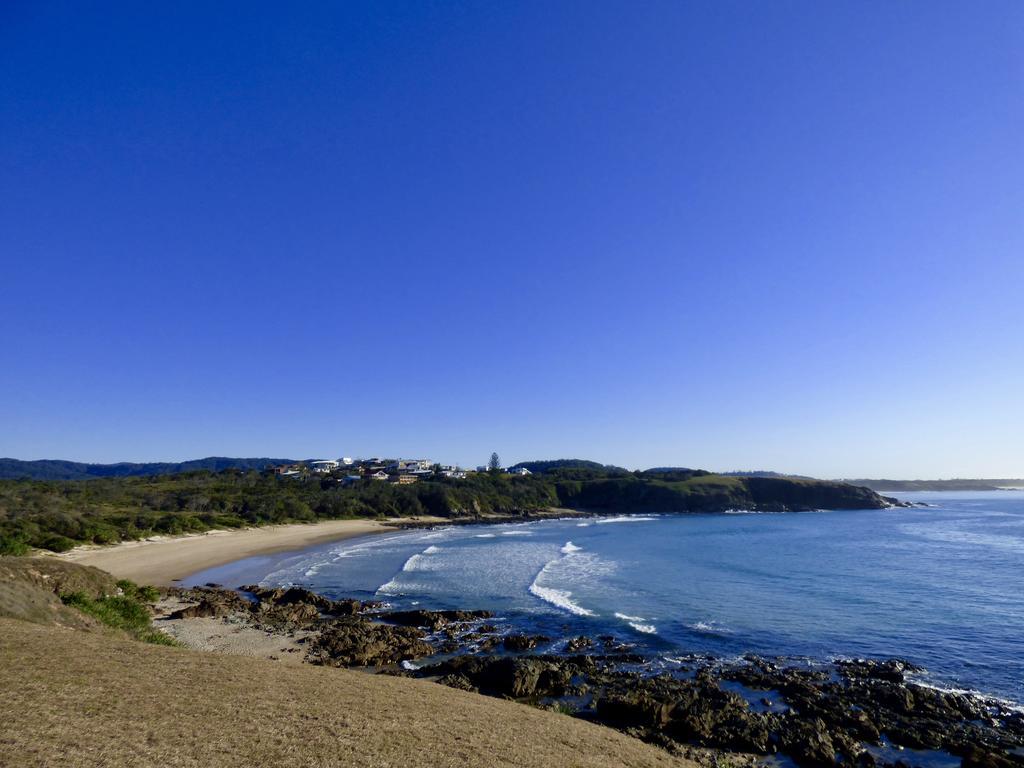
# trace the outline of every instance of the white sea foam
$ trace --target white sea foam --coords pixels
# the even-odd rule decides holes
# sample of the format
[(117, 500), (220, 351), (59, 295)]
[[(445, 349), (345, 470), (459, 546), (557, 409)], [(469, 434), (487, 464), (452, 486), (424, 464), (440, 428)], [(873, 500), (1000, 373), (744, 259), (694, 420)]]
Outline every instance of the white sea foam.
[[(545, 586), (540, 583), (550, 576), (552, 569), (557, 567), (561, 563), (578, 557), (573, 550), (566, 552), (563, 546), (563, 556), (549, 561), (541, 568), (528, 588), (528, 592), (538, 598), (558, 608), (580, 616), (595, 616), (595, 613), (572, 600), (572, 591)], [(567, 545), (572, 543), (567, 541)]]
[[(399, 583), (403, 573), (411, 573), (444, 569), (444, 558), (431, 558), (443, 549), (435, 545), (431, 545), (420, 552), (412, 555), (404, 562), (399, 572), (389, 581), (377, 588), (376, 593), (387, 595), (399, 595), (410, 589), (412, 585)], [(416, 585), (417, 589), (422, 585)]]
[(576, 615), (585, 616), (595, 616), (594, 612), (579, 605), (571, 599), (572, 593), (567, 590), (561, 590), (539, 586), (535, 580), (530, 586), (528, 590), (531, 594), (548, 603)]
[(574, 552), (582, 551), (582, 548), (576, 545), (571, 541), (567, 541), (565, 545), (560, 549), (561, 553), (566, 554), (570, 554)]
[(419, 565), (423, 558), (421, 554), (415, 554), (406, 560), (401, 570), (404, 572), (409, 572), (417, 570)]
[(444, 561), (429, 557), (442, 551), (439, 547), (432, 545), (422, 551), (409, 557), (403, 565), (401, 571), (406, 572), (436, 570), (441, 566)]
[(707, 621), (698, 621), (692, 624), (688, 625), (688, 628), (694, 631), (707, 634), (731, 634), (731, 631), (712, 620)]
[(501, 535), (506, 536), (529, 536), (533, 535), (533, 531), (517, 530), (512, 530), (508, 531), (502, 531)]
[(589, 527), (591, 523), (587, 522), (581, 522), (576, 524), (578, 525), (575, 527)]
[(616, 612), (615, 617), (627, 622), (632, 628), (643, 633), (650, 634), (656, 634), (658, 628), (653, 624), (647, 622), (648, 620), (643, 617), (633, 616)]
[(941, 692), (971, 697), (983, 702), (993, 703), (1008, 710), (1024, 714), (1024, 705), (1012, 700), (989, 695), (974, 689), (955, 687), (946, 687), (930, 682), (922, 676), (911, 674), (907, 677), (920, 686)]
[(925, 525), (912, 523), (900, 525), (900, 531), (909, 535), (918, 536), (928, 540), (954, 544), (964, 544), (988, 548), (1002, 549), (1014, 552), (1024, 552), (1024, 540), (1012, 534), (1002, 536), (997, 533), (979, 533), (962, 530), (963, 522), (956, 522), (941, 526), (929, 527)]
[(475, 538), (495, 538), (497, 534), (491, 533), (487, 533), (483, 534), (477, 534), (473, 537)]
[(624, 515), (614, 517), (597, 519), (595, 522), (599, 525), (615, 523), (623, 523), (636, 522), (653, 521), (658, 519), (658, 517), (637, 515)]

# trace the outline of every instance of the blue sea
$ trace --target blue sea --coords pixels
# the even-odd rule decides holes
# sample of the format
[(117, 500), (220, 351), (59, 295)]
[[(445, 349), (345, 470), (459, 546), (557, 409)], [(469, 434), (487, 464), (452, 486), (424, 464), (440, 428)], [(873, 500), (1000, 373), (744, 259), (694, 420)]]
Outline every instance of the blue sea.
[(549, 635), (554, 649), (566, 636), (611, 634), (669, 665), (684, 654), (707, 653), (729, 660), (750, 653), (814, 661), (848, 657), (903, 657), (927, 669), (923, 682), (946, 688), (969, 690), (1024, 703), (1024, 491), (900, 494), (901, 498), (929, 506), (880, 510), (768, 514), (641, 515), (424, 529), (375, 535), (273, 556), (252, 558), (194, 575), (187, 583), (300, 585), (329, 596), (384, 600), (395, 607), (492, 609), (504, 629)]

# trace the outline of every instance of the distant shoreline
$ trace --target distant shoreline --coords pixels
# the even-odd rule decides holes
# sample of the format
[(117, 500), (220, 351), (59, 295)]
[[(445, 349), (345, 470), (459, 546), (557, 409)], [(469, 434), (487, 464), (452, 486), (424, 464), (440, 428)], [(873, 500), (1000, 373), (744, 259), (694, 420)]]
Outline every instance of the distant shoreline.
[(553, 508), (547, 513), (527, 517), (499, 516), (476, 518), (446, 518), (426, 516), (380, 520), (349, 519), (261, 526), (242, 529), (217, 529), (202, 533), (151, 537), (137, 541), (126, 541), (108, 545), (82, 545), (62, 554), (46, 553), (41, 557), (54, 557), (101, 569), (117, 577), (155, 586), (172, 586), (197, 573), (255, 556), (297, 551), (314, 545), (366, 535), (442, 525), (453, 525), (519, 522), (562, 516), (580, 516), (588, 514), (572, 510)]
[(838, 481), (869, 488), (877, 493), (942, 492), (947, 491), (970, 492), (980, 492), (1010, 490), (1024, 490), (1024, 480), (1018, 479), (964, 479), (942, 480), (904, 480), (882, 479), (847, 479)]
[(82, 546), (58, 555), (45, 555), (99, 568), (117, 577), (159, 586), (170, 586), (195, 573), (249, 557), (295, 550), (319, 543), (341, 540), (363, 535), (398, 530), (395, 520), (382, 521), (354, 519), (345, 519), (306, 524), (273, 525), (235, 530), (217, 530), (204, 533), (152, 538), (102, 546)]

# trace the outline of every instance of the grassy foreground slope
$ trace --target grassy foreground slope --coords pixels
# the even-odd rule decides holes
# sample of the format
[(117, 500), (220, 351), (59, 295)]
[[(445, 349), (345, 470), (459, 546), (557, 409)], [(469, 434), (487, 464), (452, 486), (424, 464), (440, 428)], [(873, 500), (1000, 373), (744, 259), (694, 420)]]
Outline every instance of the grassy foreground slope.
[(0, 618), (0, 766), (156, 766), (174, 768), (189, 766), (354, 766), (411, 768), (433, 766), (688, 766), (663, 751), (608, 729), (557, 714), (421, 681), (319, 667), (285, 667), (265, 660), (209, 654), (146, 644), (99, 634)]

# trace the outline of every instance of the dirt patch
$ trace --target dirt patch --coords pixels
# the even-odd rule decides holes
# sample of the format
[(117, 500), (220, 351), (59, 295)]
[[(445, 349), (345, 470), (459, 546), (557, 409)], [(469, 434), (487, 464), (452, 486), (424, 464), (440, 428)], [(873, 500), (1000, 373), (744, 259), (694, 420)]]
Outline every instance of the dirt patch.
[(288, 664), (301, 664), (305, 651), (304, 642), (312, 632), (299, 630), (286, 635), (261, 629), (240, 616), (178, 619), (170, 619), (170, 615), (195, 603), (175, 597), (166, 597), (157, 603), (153, 627), (171, 636), (182, 645), (195, 650), (260, 658)]

